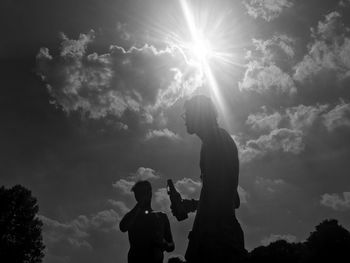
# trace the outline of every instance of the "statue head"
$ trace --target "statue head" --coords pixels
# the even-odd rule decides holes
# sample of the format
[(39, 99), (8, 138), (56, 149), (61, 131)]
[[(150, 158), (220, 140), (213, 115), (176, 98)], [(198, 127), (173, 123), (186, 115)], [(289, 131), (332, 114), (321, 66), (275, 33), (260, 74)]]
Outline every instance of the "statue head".
[(184, 105), (185, 112), (184, 112), (183, 116), (187, 130), (188, 134), (195, 134), (193, 133), (199, 134), (218, 126), (217, 119), (217, 112), (215, 107), (211, 99), (203, 95), (197, 95), (186, 101)]

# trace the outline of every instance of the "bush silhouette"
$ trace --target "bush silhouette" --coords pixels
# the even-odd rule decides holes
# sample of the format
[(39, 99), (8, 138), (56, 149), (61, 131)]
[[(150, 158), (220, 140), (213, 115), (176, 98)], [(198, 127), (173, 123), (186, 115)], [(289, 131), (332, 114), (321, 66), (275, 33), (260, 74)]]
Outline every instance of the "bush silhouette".
[(305, 250), (304, 245), (299, 243), (289, 243), (284, 240), (278, 240), (271, 243), (267, 246), (261, 246), (254, 249), (250, 254), (250, 262), (253, 263), (263, 262), (276, 263), (284, 262), (285, 263), (292, 263), (301, 262), (301, 260)]
[(339, 224), (337, 220), (333, 219), (325, 220), (315, 227), (316, 231), (310, 233), (310, 235), (305, 242), (297, 243), (289, 243), (284, 240), (278, 240), (269, 244), (268, 246), (261, 246), (256, 248), (250, 252), (250, 263), (275, 263), (279, 262), (288, 263), (298, 263), (343, 262), (350, 262), (350, 232)]
[(337, 220), (332, 219), (330, 220), (325, 220), (316, 226), (316, 231), (312, 232), (311, 233), (306, 242), (305, 242), (309, 253), (307, 257), (307, 262), (349, 262), (350, 258), (349, 254), (350, 244), (350, 234), (348, 230), (338, 224)]
[(18, 185), (8, 189), (2, 186), (0, 189), (0, 246), (0, 262), (23, 263), (37, 263), (42, 262), (44, 246), (42, 240), (42, 222), (37, 218), (38, 208), (37, 200), (32, 196), (30, 191), (22, 186)]

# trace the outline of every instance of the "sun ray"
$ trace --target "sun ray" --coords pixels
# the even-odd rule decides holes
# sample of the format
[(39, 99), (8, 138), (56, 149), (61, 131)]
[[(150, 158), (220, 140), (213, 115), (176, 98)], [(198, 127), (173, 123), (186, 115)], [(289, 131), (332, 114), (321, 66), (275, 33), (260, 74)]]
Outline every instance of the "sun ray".
[(214, 100), (219, 107), (219, 110), (223, 117), (224, 122), (227, 124), (227, 116), (223, 99), (216, 79), (211, 69), (209, 61), (211, 57), (221, 58), (225, 61), (229, 62), (228, 56), (223, 53), (219, 53), (214, 51), (211, 46), (209, 41), (203, 36), (203, 32), (199, 29), (195, 23), (193, 15), (186, 0), (180, 0), (181, 7), (184, 14), (191, 37), (191, 42), (192, 41), (189, 45), (189, 49), (193, 54), (194, 58), (198, 60), (202, 70), (208, 82), (210, 89), (209, 89), (213, 96)]

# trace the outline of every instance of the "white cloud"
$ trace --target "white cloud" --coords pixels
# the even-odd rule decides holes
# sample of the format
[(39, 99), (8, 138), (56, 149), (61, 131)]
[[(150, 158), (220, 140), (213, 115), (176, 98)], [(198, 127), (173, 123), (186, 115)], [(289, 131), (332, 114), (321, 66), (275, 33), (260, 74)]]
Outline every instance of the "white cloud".
[(184, 178), (182, 179), (177, 181), (175, 184), (176, 189), (179, 191), (183, 198), (190, 199), (199, 199), (199, 196), (202, 185), (203, 184), (199, 181), (192, 180), (191, 178)]
[(118, 34), (118, 35), (122, 40), (126, 41), (130, 41), (131, 39), (131, 35), (128, 31), (127, 28), (127, 24), (119, 22), (117, 22), (116, 26), (116, 30)]
[(263, 135), (256, 139), (251, 139), (243, 143), (236, 139), (238, 146), (240, 161), (244, 163), (250, 162), (254, 159), (263, 157), (267, 154), (280, 151), (287, 153), (298, 154), (303, 151), (305, 146), (303, 140), (303, 133), (302, 131), (285, 128), (277, 128), (279, 129), (272, 130), (269, 134)]
[(276, 18), (281, 15), (281, 14), (285, 9), (289, 8), (293, 5), (292, 1), (288, 0), (246, 0), (243, 2), (247, 10), (249, 15), (253, 16), (255, 18), (260, 17), (266, 20), (266, 21), (270, 21)]
[(251, 126), (253, 129), (258, 130), (273, 130), (277, 128), (282, 118), (281, 114), (277, 111), (272, 114), (267, 114), (266, 109), (264, 109), (264, 112), (255, 114), (250, 114), (247, 119), (246, 124)]
[(124, 215), (128, 212), (130, 211), (130, 207), (129, 209), (124, 202), (116, 200), (110, 199), (107, 202), (111, 205), (112, 205), (113, 208), (123, 216)]
[(256, 55), (260, 55), (264, 62), (270, 62), (283, 59), (290, 59), (294, 57), (295, 53), (294, 48), (295, 40), (287, 35), (279, 34), (280, 35), (275, 35), (270, 39), (265, 40), (259, 39), (254, 39), (252, 40), (256, 50), (252, 52)]
[(337, 12), (332, 12), (325, 16), (325, 20), (318, 23), (318, 27), (312, 30), (314, 42), (309, 45), (308, 54), (304, 57), (302, 61), (295, 66), (294, 80), (302, 82), (324, 72), (333, 72), (341, 80), (350, 76), (350, 39), (347, 35), (350, 30), (350, 28), (344, 25), (341, 20), (341, 15)]
[(285, 181), (281, 179), (273, 179), (265, 178), (258, 176), (254, 182), (254, 186), (257, 192), (264, 194), (262, 195), (270, 196), (275, 193), (279, 191), (280, 189), (286, 185)]
[(270, 131), (278, 128), (282, 126), (295, 130), (300, 130), (306, 132), (316, 121), (321, 119), (322, 117), (327, 111), (329, 107), (327, 104), (311, 106), (306, 106), (302, 104), (292, 107), (286, 108), (283, 112), (276, 111), (269, 114), (266, 108), (267, 107), (263, 107), (263, 111), (258, 113), (250, 114), (247, 119), (246, 124), (250, 126), (255, 130), (260, 131)]
[(64, 33), (61, 33), (61, 37), (62, 39), (60, 56), (69, 58), (82, 57), (84, 56), (86, 51), (87, 45), (93, 41), (95, 37), (95, 33), (92, 29), (89, 33), (85, 34), (80, 34), (78, 40), (72, 40), (67, 37)]
[[(184, 178), (180, 180), (179, 180), (174, 183), (174, 186), (184, 199), (194, 199), (198, 200), (202, 184), (198, 181), (193, 180), (190, 178)], [(155, 205), (156, 208), (169, 213), (170, 211), (170, 201), (168, 193), (166, 188), (161, 188), (156, 191), (154, 195)]]
[(347, 104), (343, 102), (340, 103), (340, 104), (336, 106), (331, 110), (327, 113), (323, 115), (324, 119), (324, 124), (327, 128), (330, 132), (331, 131), (340, 127), (350, 127), (350, 104)]
[(135, 183), (136, 182), (125, 180), (126, 179), (121, 179), (116, 182), (117, 183), (112, 184), (112, 185), (115, 189), (120, 191), (124, 194), (128, 194), (131, 195), (131, 189)]
[(247, 143), (247, 147), (258, 149), (263, 152), (273, 151), (277, 151), (281, 150), (285, 152), (290, 152), (296, 154), (300, 153), (304, 149), (304, 145), (302, 141), (302, 137), (303, 133), (301, 131), (288, 129), (286, 128), (277, 129), (273, 130), (270, 134), (261, 136), (255, 140), (249, 140)]
[(237, 148), (239, 148), (239, 158), (242, 163), (246, 163), (250, 162), (255, 159), (260, 158), (266, 154), (258, 149), (251, 148), (244, 145), (241, 145)]
[[(255, 113), (248, 116), (246, 123), (248, 125), (257, 131), (268, 131), (276, 129), (280, 127), (301, 131), (306, 135), (310, 130), (310, 128), (314, 126), (316, 122), (321, 123), (330, 131), (332, 131), (340, 127), (350, 127), (350, 104), (340, 100), (340, 103), (332, 108), (327, 104), (319, 104), (312, 106), (308, 106), (301, 104), (297, 106), (287, 108), (281, 112), (276, 111), (270, 114), (264, 107), (262, 112)], [(239, 141), (238, 136), (234, 139)]]
[(320, 118), (323, 113), (328, 109), (328, 105), (319, 105), (313, 106), (297, 105), (299, 106), (288, 108), (286, 110), (286, 117), (287, 117), (291, 127), (294, 129), (303, 130), (305, 130), (309, 128), (314, 124), (316, 120)]
[(240, 90), (254, 90), (261, 93), (273, 89), (279, 92), (292, 94), (296, 92), (296, 89), (292, 77), (286, 72), (281, 69), (282, 63), (285, 68), (285, 64), (288, 64), (291, 58), (294, 57), (294, 50), (293, 48), (294, 40), (285, 35), (277, 35), (267, 40), (253, 39), (253, 44), (255, 49), (248, 51), (246, 57), (248, 61), (246, 70), (242, 81), (239, 82), (239, 86)]
[(99, 231), (107, 232), (113, 230), (117, 230), (117, 224), (120, 220), (121, 219), (118, 213), (112, 209), (108, 210), (101, 211), (91, 217), (90, 220), (88, 227), (92, 227), (96, 229), (99, 229)]
[(140, 167), (139, 167), (135, 173), (131, 173), (127, 178), (128, 179), (120, 179), (111, 185), (118, 191), (119, 191), (124, 194), (128, 194), (130, 195), (132, 194), (131, 190), (134, 185), (137, 181), (142, 180), (159, 179), (160, 175), (156, 173), (156, 171), (150, 168)]
[(50, 244), (49, 245), (60, 242), (66, 242), (70, 245), (74, 247), (79, 248), (92, 249), (91, 245), (85, 240), (89, 235), (85, 229), (81, 229), (76, 221), (68, 223), (62, 223), (56, 220), (40, 215), (39, 217), (43, 224), (43, 236), (46, 244)]
[(238, 192), (240, 199), (241, 204), (246, 204), (248, 203), (248, 199), (250, 195), (249, 194), (247, 191), (240, 186), (238, 186)]
[(288, 93), (292, 94), (296, 92), (293, 80), (288, 74), (284, 72), (277, 66), (273, 64), (265, 66), (266, 65), (262, 65), (256, 61), (253, 61), (248, 63), (246, 72), (245, 72), (243, 80), (239, 82), (239, 86), (240, 90), (253, 90), (261, 93), (269, 90), (274, 89), (281, 92)]
[(153, 138), (158, 138), (162, 137), (167, 138), (171, 140), (178, 140), (180, 139), (179, 135), (178, 135), (166, 128), (162, 130), (155, 130), (149, 131), (146, 135), (146, 140), (155, 139)]
[(171, 204), (168, 193), (166, 188), (159, 188), (154, 194), (155, 208), (158, 210), (163, 211), (167, 213), (169, 213), (171, 212), (170, 207)]
[(69, 222), (63, 222), (40, 215), (39, 217), (43, 223), (43, 236), (46, 247), (46, 257), (57, 260), (70, 262), (74, 260), (74, 256), (79, 258), (83, 257), (87, 258), (92, 252), (101, 247), (105, 248), (109, 247), (109, 248), (113, 247), (117, 244), (118, 240), (117, 236), (118, 232), (117, 226), (121, 218), (118, 213), (113, 210), (105, 210), (89, 216), (81, 215)]
[(271, 235), (262, 239), (261, 244), (265, 246), (269, 245), (269, 244), (278, 240), (284, 240), (290, 243), (296, 242), (297, 239), (296, 236), (289, 234), (284, 235), (276, 234), (271, 234)]
[(304, 141), (305, 137), (312, 136), (311, 132), (316, 123), (323, 125), (330, 132), (340, 127), (350, 127), (350, 105), (342, 101), (332, 108), (327, 104), (310, 106), (302, 105), (287, 108), (281, 112), (276, 111), (269, 114), (266, 108), (261, 112), (250, 114), (247, 119), (246, 124), (256, 131), (265, 132), (269, 133), (261, 135), (256, 139), (251, 139), (244, 141), (238, 136), (232, 136), (237, 143), (240, 156), (240, 160), (244, 163), (252, 161), (254, 159), (259, 158), (271, 152), (280, 151), (297, 154), (303, 151), (305, 146)]
[(342, 0), (339, 2), (339, 6), (342, 7), (348, 7), (350, 4), (350, 0)]
[(128, 178), (135, 180), (133, 181), (144, 180), (154, 179), (158, 179), (161, 177), (157, 174), (156, 174), (155, 170), (151, 169), (152, 168), (139, 167), (136, 172), (137, 173), (131, 174), (133, 175)]
[[(110, 114), (121, 118), (126, 110), (134, 112), (142, 119), (155, 113), (157, 109), (170, 107), (180, 98), (192, 92), (200, 85), (203, 77), (197, 69), (188, 64), (180, 51), (175, 48), (167, 48), (160, 50), (147, 44), (140, 48), (132, 47), (128, 50), (116, 45), (110, 47), (110, 51), (105, 54), (87, 53), (88, 45), (94, 41), (95, 35), (91, 30), (88, 34), (81, 34), (77, 41), (69, 39), (63, 34), (60, 52), (59, 56), (52, 56), (47, 48), (41, 48), (37, 56), (37, 65), (38, 73), (48, 85), (48, 89), (54, 103), (68, 113), (79, 110), (86, 114), (91, 118), (97, 119), (105, 117)], [(186, 75), (181, 72), (180, 66), (186, 71)]]
[(320, 203), (325, 206), (332, 208), (333, 210), (340, 211), (350, 210), (350, 192), (343, 192), (342, 196), (336, 193), (330, 194), (327, 193), (322, 195)]

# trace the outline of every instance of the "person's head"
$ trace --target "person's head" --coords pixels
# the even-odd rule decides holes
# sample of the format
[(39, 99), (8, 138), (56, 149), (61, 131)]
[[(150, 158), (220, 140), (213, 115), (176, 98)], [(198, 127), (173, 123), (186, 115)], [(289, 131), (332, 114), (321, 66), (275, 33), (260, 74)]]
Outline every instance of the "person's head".
[(152, 195), (152, 187), (149, 181), (143, 180), (135, 183), (131, 190), (132, 191), (134, 192), (135, 198), (138, 203), (147, 202), (151, 201)]
[(217, 126), (217, 112), (215, 107), (211, 99), (203, 95), (197, 95), (186, 101), (184, 105), (185, 112), (184, 114), (185, 124), (187, 128), (187, 132), (190, 134), (197, 134)]

